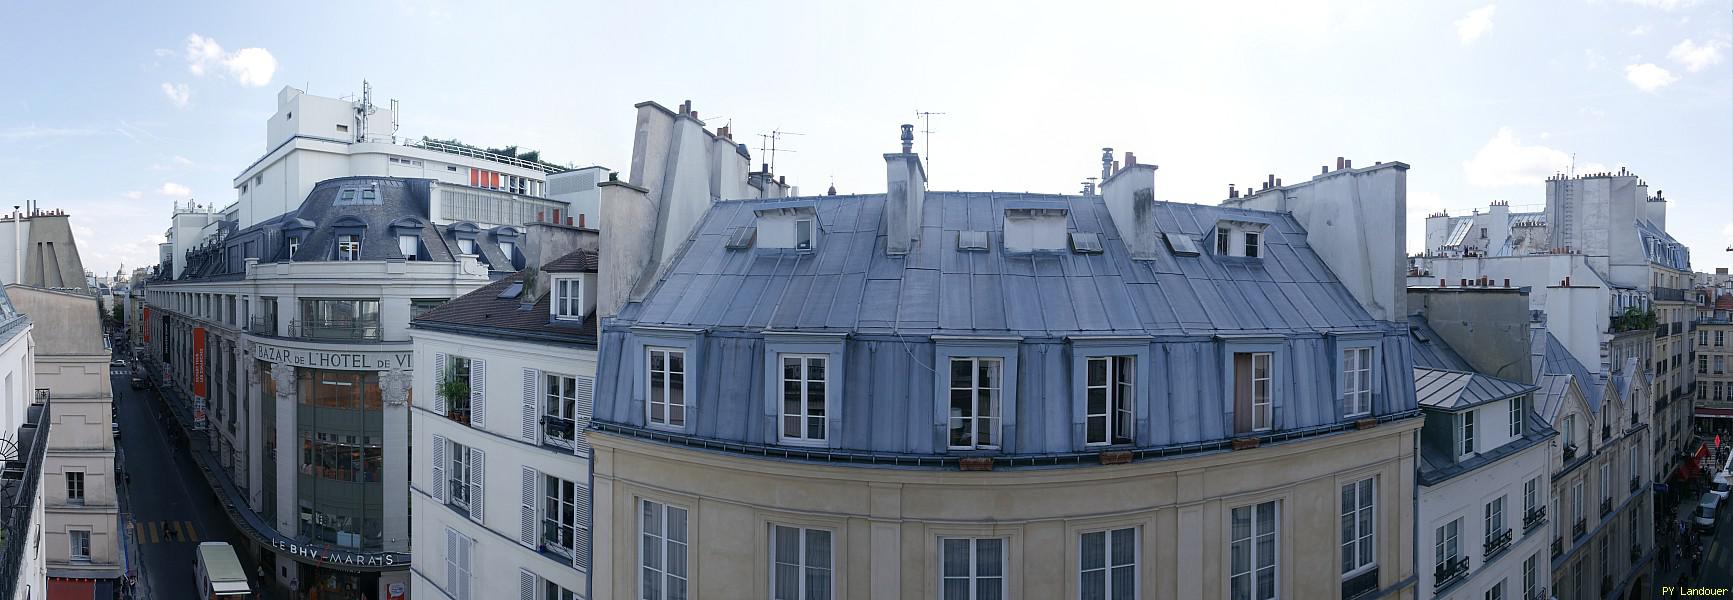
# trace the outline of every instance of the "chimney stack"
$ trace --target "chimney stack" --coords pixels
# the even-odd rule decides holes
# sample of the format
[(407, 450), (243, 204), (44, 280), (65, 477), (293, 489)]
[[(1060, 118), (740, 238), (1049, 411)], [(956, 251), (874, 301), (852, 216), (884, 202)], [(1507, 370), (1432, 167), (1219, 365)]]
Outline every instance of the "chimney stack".
[(1235, 185), (1230, 183), (1228, 186), (1228, 198), (1232, 199), (1240, 197), (1236, 189)]
[(1344, 168), (1351, 170), (1353, 168), (1351, 159), (1344, 159)]
[(1343, 157), (1339, 156), (1336, 159), (1336, 170), (1340, 170), (1344, 169), (1345, 161)]
[(1113, 148), (1109, 147), (1104, 147), (1101, 159), (1102, 165), (1101, 181), (1105, 184), (1105, 181), (1112, 177), (1113, 173), (1112, 165), (1113, 163), (1112, 158)]
[(887, 165), (887, 187), (883, 217), (887, 240), (886, 245), (886, 254), (899, 255), (908, 253), (919, 238), (922, 209), (926, 184), (924, 169), (918, 155), (912, 152), (913, 134), (912, 124), (902, 124), (901, 129), (902, 152), (885, 154), (884, 158)]
[(1124, 152), (1124, 157), (1123, 164), (1127, 167), (1133, 166), (1137, 164), (1135, 154), (1129, 151)]
[[(1130, 164), (1117, 170), (1101, 184), (1102, 196), (1117, 229), (1133, 260), (1152, 260), (1157, 258), (1160, 234), (1155, 222), (1153, 189), (1155, 173), (1158, 167), (1150, 164)], [(1104, 161), (1110, 161), (1111, 149), (1104, 149)]]

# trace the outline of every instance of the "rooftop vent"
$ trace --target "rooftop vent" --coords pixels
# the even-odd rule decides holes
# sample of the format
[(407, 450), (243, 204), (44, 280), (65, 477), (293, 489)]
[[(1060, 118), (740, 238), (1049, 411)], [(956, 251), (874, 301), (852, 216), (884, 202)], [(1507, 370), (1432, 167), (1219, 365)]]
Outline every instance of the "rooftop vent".
[(1182, 234), (1168, 233), (1164, 237), (1171, 252), (1177, 256), (1199, 256), (1201, 253), (1195, 241), (1188, 236)]
[(958, 249), (962, 251), (983, 252), (987, 251), (988, 237), (986, 232), (982, 231), (960, 231), (958, 239)]
[(1079, 254), (1102, 254), (1104, 250), (1101, 240), (1100, 234), (1092, 232), (1074, 232), (1069, 234), (1070, 245), (1073, 252)]
[(732, 230), (725, 247), (730, 250), (738, 250), (751, 248), (756, 235), (756, 227), (739, 227)]

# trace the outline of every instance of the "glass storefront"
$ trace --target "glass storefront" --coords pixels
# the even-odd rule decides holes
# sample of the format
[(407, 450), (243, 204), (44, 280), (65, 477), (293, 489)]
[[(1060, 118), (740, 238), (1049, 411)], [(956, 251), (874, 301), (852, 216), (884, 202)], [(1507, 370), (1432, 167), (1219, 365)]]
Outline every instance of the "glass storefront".
[(331, 543), (343, 547), (370, 551), (381, 549), (383, 513), (382, 460), (383, 420), (378, 376), (376, 372), (297, 369), (298, 504), (299, 534), (307, 539)]

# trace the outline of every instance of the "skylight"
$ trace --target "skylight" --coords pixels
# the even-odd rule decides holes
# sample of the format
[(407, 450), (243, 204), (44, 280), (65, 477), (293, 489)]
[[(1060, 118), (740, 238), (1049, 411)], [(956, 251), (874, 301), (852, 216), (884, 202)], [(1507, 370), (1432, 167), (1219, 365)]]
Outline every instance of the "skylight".
[(1099, 233), (1089, 232), (1074, 232), (1069, 234), (1071, 249), (1078, 254), (1102, 254), (1104, 251)]
[(961, 251), (969, 251), (986, 252), (988, 240), (986, 231), (960, 231), (958, 241), (958, 249)]
[(1177, 256), (1199, 256), (1201, 253), (1195, 241), (1188, 236), (1181, 234), (1169, 233), (1164, 236), (1171, 251)]
[(732, 230), (728, 241), (725, 247), (731, 250), (747, 249), (752, 247), (756, 234), (756, 227), (740, 227)]

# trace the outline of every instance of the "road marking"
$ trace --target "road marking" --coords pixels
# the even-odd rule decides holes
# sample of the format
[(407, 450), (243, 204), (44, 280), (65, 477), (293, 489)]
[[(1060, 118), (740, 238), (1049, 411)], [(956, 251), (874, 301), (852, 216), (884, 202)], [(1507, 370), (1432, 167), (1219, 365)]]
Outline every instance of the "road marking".
[(191, 521), (185, 521), (185, 529), (184, 529), (187, 540), (194, 543), (198, 542), (198, 537), (195, 529)]
[(149, 522), (151, 543), (158, 543), (160, 538), (159, 523), (154, 521)]

